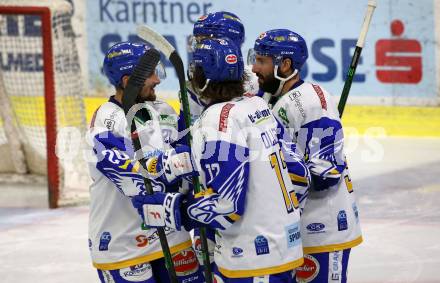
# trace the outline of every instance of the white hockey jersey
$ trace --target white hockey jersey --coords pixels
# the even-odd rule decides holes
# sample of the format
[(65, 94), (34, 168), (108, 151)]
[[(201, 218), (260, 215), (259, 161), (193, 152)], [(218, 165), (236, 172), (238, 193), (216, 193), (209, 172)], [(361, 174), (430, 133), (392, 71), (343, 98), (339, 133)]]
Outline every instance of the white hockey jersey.
[[(136, 195), (145, 190), (142, 177), (138, 172), (138, 163), (133, 162), (133, 154), (132, 143), (127, 130), (127, 123), (122, 107), (112, 96), (109, 102), (105, 103), (97, 109), (92, 120), (89, 135), (93, 148), (93, 161), (89, 162), (89, 169), (93, 182), (90, 189), (89, 246), (93, 263), (96, 268), (103, 270), (111, 270), (125, 268), (133, 265), (151, 261), (163, 257), (158, 234), (156, 229), (143, 229), (141, 217), (132, 205), (130, 197)], [(173, 110), (167, 103), (158, 102), (146, 102), (154, 111), (148, 111), (153, 120), (144, 124), (136, 117), (137, 132), (142, 141), (154, 139), (160, 143), (155, 142), (154, 148), (166, 147), (172, 140), (172, 135), (176, 136), (177, 116)], [(172, 254), (192, 246), (189, 232), (182, 232), (166, 229), (167, 236)], [(151, 121), (157, 121), (160, 126), (158, 135), (152, 132)], [(155, 183), (155, 190), (162, 190), (159, 183)]]
[(208, 107), (195, 123), (192, 130), (193, 142), (192, 152), (200, 175), (200, 181), (204, 190), (189, 200), (186, 210), (191, 219), (203, 223), (216, 230), (215, 262), (221, 273), (230, 278), (237, 278), (259, 276), (273, 274), (295, 269), (303, 263), (298, 204), (295, 194), (295, 187), (290, 181), (282, 156), (276, 132), (277, 123), (264, 100), (258, 97), (241, 97), (228, 102), (215, 104)]
[(277, 119), (283, 123), (287, 130), (296, 142), (298, 147), (304, 154), (304, 159), (310, 171), (312, 183), (309, 191), (306, 205), (301, 218), (304, 252), (308, 254), (341, 250), (353, 247), (361, 243), (362, 239), (359, 221), (358, 210), (343, 150), (343, 131), (336, 105), (329, 93), (316, 84), (300, 81), (275, 102), (272, 110)]

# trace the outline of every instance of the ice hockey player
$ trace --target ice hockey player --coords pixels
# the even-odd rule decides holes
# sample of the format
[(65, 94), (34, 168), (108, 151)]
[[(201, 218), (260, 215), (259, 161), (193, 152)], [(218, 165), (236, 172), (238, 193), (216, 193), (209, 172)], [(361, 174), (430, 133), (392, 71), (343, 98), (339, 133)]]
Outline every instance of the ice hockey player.
[[(90, 174), (93, 180), (90, 191), (89, 246), (94, 267), (96, 267), (101, 282), (145, 282), (169, 282), (157, 230), (143, 228), (141, 218), (132, 204), (131, 197), (145, 191), (143, 179), (138, 171), (139, 163), (134, 160), (133, 150), (125, 116), (121, 103), (124, 89), (133, 70), (139, 59), (148, 49), (146, 45), (127, 42), (120, 42), (110, 48), (105, 55), (103, 70), (109, 81), (115, 88), (115, 94), (96, 110), (92, 120), (88, 137), (92, 141), (94, 161), (89, 164)], [(137, 134), (155, 136), (149, 129), (152, 121), (160, 123), (159, 133), (160, 141), (155, 150), (160, 150), (172, 141), (169, 134), (174, 131), (177, 138), (177, 115), (169, 105), (156, 100), (155, 88), (160, 82), (159, 76), (165, 72), (159, 63), (155, 72), (148, 77), (136, 102), (144, 104), (148, 109), (144, 108), (138, 112), (148, 111), (151, 121), (142, 120), (145, 115), (137, 115), (134, 120), (139, 125)], [(178, 276), (180, 282), (204, 282), (191, 240), (189, 232), (166, 229), (167, 236)], [(160, 183), (156, 182), (154, 190), (162, 190)], [(142, 125), (146, 131), (139, 131)]]
[[(182, 150), (178, 147), (174, 150), (169, 150), (155, 158), (151, 158), (147, 163), (167, 182), (176, 181), (174, 176), (198, 172), (204, 192), (197, 194), (157, 194), (153, 196), (138, 196), (133, 198), (133, 202), (149, 226), (166, 226), (178, 229), (189, 229), (203, 225), (216, 230), (215, 263), (215, 278), (217, 282), (294, 282), (294, 269), (302, 264), (302, 248), (300, 234), (298, 202), (295, 196), (293, 184), (289, 180), (288, 172), (285, 167), (276, 133), (277, 123), (264, 100), (259, 97), (243, 97), (243, 61), (238, 47), (230, 40), (209, 38), (203, 40), (196, 46), (190, 68), (191, 83), (208, 105), (192, 129), (194, 140), (192, 152)], [(163, 216), (155, 219), (150, 216), (157, 213)]]
[[(190, 39), (190, 49), (193, 51), (195, 47), (202, 39), (209, 38), (226, 38), (233, 41), (236, 46), (241, 47), (244, 41), (245, 35), (245, 31), (244, 26), (238, 16), (230, 12), (220, 11), (201, 16), (196, 22), (193, 27), (193, 33)], [(199, 95), (197, 91), (193, 89), (189, 80), (187, 83), (187, 90), (191, 120), (191, 124), (200, 116), (207, 104)], [(256, 93), (258, 89), (257, 79), (249, 67), (245, 66), (245, 78), (244, 93)], [(178, 143), (186, 144), (186, 137), (187, 129), (185, 126), (183, 108), (181, 104), (178, 127), (180, 138)], [(199, 263), (203, 264), (201, 252), (201, 244), (199, 236), (198, 229), (194, 230), (194, 247), (197, 253), (199, 259)], [(213, 262), (214, 240), (215, 237), (212, 230), (208, 230), (207, 233), (210, 257)], [(183, 187), (188, 186), (187, 182), (183, 181)]]
[(308, 58), (308, 52), (305, 40), (297, 33), (284, 29), (274, 29), (263, 33), (256, 39), (255, 44), (248, 57), (253, 65), (252, 71), (257, 74), (260, 88), (260, 96), (264, 91), (271, 94), (272, 111), (277, 118), (288, 129), (287, 138), (292, 137), (300, 150), (304, 153), (304, 158), (311, 174), (311, 185), (301, 220), (301, 232), (303, 239), (305, 258), (305, 265), (297, 270), (297, 276), (298, 282), (347, 282), (346, 276), (349, 256), (351, 248), (360, 244), (362, 240), (357, 206), (343, 151), (344, 146), (342, 128), (335, 102), (329, 93), (317, 84), (303, 81), (300, 76), (301, 68)]
[[(189, 45), (192, 50), (202, 39), (209, 38), (226, 38), (233, 41), (238, 47), (241, 47), (245, 38), (245, 31), (244, 26), (238, 16), (230, 12), (220, 11), (201, 16), (195, 23), (193, 29), (193, 33)], [(191, 116), (191, 120), (194, 121), (199, 117), (206, 105), (205, 101), (199, 97), (196, 90), (192, 89), (190, 82), (187, 82), (187, 87)], [(258, 90), (257, 78), (251, 71), (250, 67), (245, 66), (245, 77), (244, 94), (249, 93), (255, 94)], [(182, 106), (181, 107), (179, 122), (179, 133), (184, 133), (185, 128), (184, 124)]]

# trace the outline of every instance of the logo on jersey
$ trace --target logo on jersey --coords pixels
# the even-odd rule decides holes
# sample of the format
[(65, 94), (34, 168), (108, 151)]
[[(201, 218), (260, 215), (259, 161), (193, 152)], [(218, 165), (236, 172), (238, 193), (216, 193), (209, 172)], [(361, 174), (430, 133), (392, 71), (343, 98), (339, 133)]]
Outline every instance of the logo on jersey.
[(90, 252), (92, 249), (92, 243), (91, 239), (88, 239), (88, 244)]
[(327, 110), (327, 103), (324, 94), (322, 90), (319, 85), (312, 84), (312, 86), (317, 94), (319, 98), (321, 105), (322, 109)]
[(152, 278), (152, 268), (150, 264), (148, 263), (142, 263), (144, 264), (140, 264), (121, 269), (120, 270), (119, 272), (121, 277), (125, 280), (129, 282), (142, 282), (146, 281), (151, 278)]
[(256, 237), (254, 241), (256, 252), (257, 255), (262, 255), (271, 253), (270, 252), (268, 242), (266, 238), (264, 236), (260, 235)]
[[(322, 223), (311, 223), (307, 225), (306, 228), (308, 231), (318, 233), (322, 232), (324, 231), (321, 231), (325, 229), (325, 225)], [(313, 234), (311, 233), (310, 233), (308, 234)]]
[(301, 102), (299, 98), (301, 95), (301, 93), (299, 91), (295, 91), (289, 95), (289, 99), (290, 97), (291, 101), (293, 101), (295, 105), (298, 109), (300, 112), (302, 117), (305, 118), (305, 111)]
[(99, 250), (100, 251), (107, 251), (108, 249), (109, 244), (111, 240), (111, 236), (110, 232), (103, 232), (101, 235), (100, 239)]
[(242, 249), (238, 247), (233, 247), (232, 249), (232, 253), (233, 253), (232, 257), (242, 257), (243, 255), (243, 249)]
[(258, 110), (253, 113), (249, 114), (248, 113), (248, 117), (251, 122), (254, 123), (258, 124), (268, 119), (271, 115), (271, 111), (267, 108), (268, 109)]
[(215, 245), (214, 253), (216, 253), (220, 255), (223, 253), (221, 251), (222, 247), (222, 246), (218, 244)]
[(296, 269), (296, 273), (297, 281), (303, 283), (311, 282), (312, 280), (316, 278), (319, 272), (320, 268), (319, 262), (312, 256), (310, 255), (304, 255), (304, 264)]
[(135, 239), (137, 243), (136, 247), (144, 247), (148, 245), (148, 237), (145, 235), (139, 235), (135, 237)]
[(287, 243), (288, 248), (291, 248), (297, 246), (301, 244), (301, 237), (299, 223), (295, 223), (293, 224), (285, 227), (285, 228)]
[(285, 109), (286, 108), (281, 107), (278, 111), (278, 114), (282, 121), (283, 121), (288, 125), (290, 123), (288, 117), (287, 118), (287, 113)]
[(229, 113), (232, 107), (236, 106), (235, 105), (230, 103), (228, 103), (223, 106), (220, 114), (219, 125), (219, 131), (226, 132), (226, 130), (228, 126), (228, 121)]
[(225, 59), (226, 63), (231, 64), (236, 64), (238, 60), (236, 55), (234, 54), (230, 54), (226, 56)]
[(115, 121), (111, 119), (105, 119), (104, 122), (105, 127), (109, 130), (112, 131), (114, 130)]
[[(148, 245), (153, 243), (159, 239), (159, 236), (157, 230), (153, 232), (149, 236), (145, 235), (138, 235), (134, 238), (137, 243), (136, 245), (139, 247), (144, 247)], [(164, 230), (166, 234), (167, 235), (175, 231), (168, 227), (164, 227)], [(145, 230), (149, 230), (149, 227), (148, 229)]]
[(191, 247), (190, 249), (185, 250), (173, 255), (172, 259), (173, 259), (175, 270), (177, 275), (180, 276), (184, 276), (192, 274), (197, 271), (199, 266), (197, 258), (195, 252), (194, 252)]
[(337, 216), (338, 230), (339, 231), (347, 230), (348, 228), (347, 216), (345, 210), (340, 210)]
[(352, 203), (352, 207), (356, 220), (356, 222), (359, 222), (359, 216), (358, 209), (356, 203)]

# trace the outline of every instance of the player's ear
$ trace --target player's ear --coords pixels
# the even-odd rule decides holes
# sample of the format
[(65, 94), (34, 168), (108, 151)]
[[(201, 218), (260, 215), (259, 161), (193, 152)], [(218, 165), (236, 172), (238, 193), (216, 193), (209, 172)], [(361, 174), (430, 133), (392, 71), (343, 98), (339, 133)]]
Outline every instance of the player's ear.
[(129, 78), (129, 77), (130, 76), (126, 75), (122, 77), (122, 81), (121, 82), (123, 88), (125, 89), (127, 85)]
[(282, 74), (287, 74), (291, 73), (289, 72), (292, 68), (292, 62), (290, 58), (286, 58), (282, 60), (281, 66), (280, 71), (281, 69)]

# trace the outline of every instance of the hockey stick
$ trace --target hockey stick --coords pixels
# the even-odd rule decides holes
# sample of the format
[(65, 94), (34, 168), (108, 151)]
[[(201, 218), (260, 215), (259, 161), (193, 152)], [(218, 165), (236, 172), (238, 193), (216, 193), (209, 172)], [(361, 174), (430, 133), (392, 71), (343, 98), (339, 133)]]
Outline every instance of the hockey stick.
[(362, 50), (372, 17), (375, 8), (376, 8), (377, 4), (376, 0), (369, 0), (366, 14), (363, 23), (362, 27), (351, 62), (341, 96), (338, 106), (339, 115), (341, 118), (348, 98), (349, 93), (358, 63)]
[[(172, 45), (161, 35), (147, 26), (143, 25), (138, 26), (137, 33), (140, 38), (152, 44), (156, 48), (161, 51), (172, 64), (174, 67), (178, 78), (180, 91), (180, 95), (179, 97), (183, 108), (184, 116), (184, 123), (186, 128), (189, 129), (190, 125), (190, 112), (187, 91), (185, 83), (185, 74), (183, 62), (180, 56)], [(202, 253), (205, 276), (205, 281), (208, 283), (212, 283), (212, 275), (210, 263), (208, 245), (205, 227), (200, 227), (200, 236), (202, 247)], [(193, 177), (194, 189), (195, 194), (200, 192), (200, 185), (198, 177)], [(190, 131), (186, 136), (187, 144), (191, 147), (192, 139)]]
[[(136, 98), (143, 88), (145, 81), (155, 70), (160, 58), (160, 53), (154, 49), (149, 49), (140, 59), (138, 63), (135, 67), (129, 79), (122, 98), (122, 104), (126, 116), (127, 122), (130, 127), (131, 138), (138, 161), (144, 163), (139, 136), (135, 134), (137, 132), (136, 125), (134, 121), (134, 116), (143, 112), (137, 112), (143, 107), (138, 107), (136, 104)], [(174, 283), (178, 282), (176, 273), (172, 259), (171, 254), (166, 236), (165, 229), (162, 227), (157, 229), (168, 272), (170, 278), (170, 282)], [(151, 183), (146, 177), (146, 174), (142, 174), (146, 190), (148, 194), (153, 194), (154, 192), (152, 188)], [(142, 117), (144, 121), (152, 119), (150, 117)], [(140, 170), (144, 170), (144, 166), (140, 166)]]

